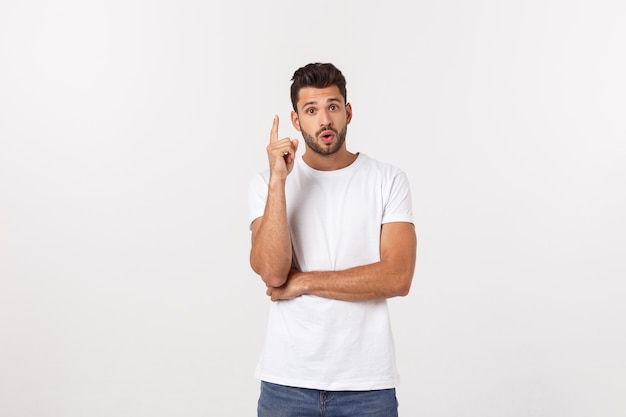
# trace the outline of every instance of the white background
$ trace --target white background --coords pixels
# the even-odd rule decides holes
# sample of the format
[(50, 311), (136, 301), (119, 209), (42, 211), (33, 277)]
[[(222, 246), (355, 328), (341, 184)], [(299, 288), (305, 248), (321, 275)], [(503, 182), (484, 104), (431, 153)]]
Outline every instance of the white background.
[(290, 78), (296, 68), (310, 62), (333, 62), (345, 73), (354, 114), (347, 138), (348, 147), (402, 167), (411, 180), (420, 248), (412, 292), (407, 297), (390, 300), (402, 382), (398, 390), (401, 416), (490, 417), (564, 416), (616, 417), (626, 415), (625, 253), (626, 249), (626, 7), (622, 1), (488, 1), (434, 0), (419, 2), (275, 1), (4, 1), (0, 5), (0, 411), (2, 417), (197, 416), (255, 416), (258, 382), (252, 374), (262, 343), (268, 305), (261, 282), (248, 266), (247, 184), (252, 175), (266, 166), (265, 148), (274, 112), (281, 116), (280, 137), (298, 134), (288, 123)]

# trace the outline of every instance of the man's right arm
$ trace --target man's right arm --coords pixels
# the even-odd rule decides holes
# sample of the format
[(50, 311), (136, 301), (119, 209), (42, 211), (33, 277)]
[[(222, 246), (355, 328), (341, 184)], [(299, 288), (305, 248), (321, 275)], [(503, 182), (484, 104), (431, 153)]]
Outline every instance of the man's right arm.
[(297, 139), (291, 140), (287, 137), (278, 141), (278, 117), (275, 115), (270, 135), (270, 142), (267, 148), (270, 171), (267, 198), (263, 215), (253, 221), (252, 228), (250, 263), (252, 268), (262, 279), (268, 287), (280, 287), (286, 282), (292, 261), (292, 249), (287, 217), (285, 187), (287, 176), (293, 168), (298, 143)]
[(263, 216), (256, 219), (252, 225), (252, 241), (250, 257), (250, 263), (253, 270), (259, 275), (268, 287), (281, 287), (285, 282), (291, 267), (292, 257), (292, 249), (286, 214), (286, 204), (284, 188), (284, 183), (270, 181), (267, 200)]

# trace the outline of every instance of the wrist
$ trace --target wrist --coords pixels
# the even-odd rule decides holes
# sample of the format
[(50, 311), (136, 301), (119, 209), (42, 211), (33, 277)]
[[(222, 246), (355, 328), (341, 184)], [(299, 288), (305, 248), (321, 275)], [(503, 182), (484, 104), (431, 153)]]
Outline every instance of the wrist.
[(269, 182), (269, 186), (270, 188), (274, 188), (279, 187), (284, 188), (286, 181), (286, 177), (276, 174), (270, 174)]
[(299, 271), (295, 273), (294, 279), (297, 284), (298, 292), (301, 295), (307, 294), (311, 294), (313, 289), (312, 286), (311, 273), (307, 273)]

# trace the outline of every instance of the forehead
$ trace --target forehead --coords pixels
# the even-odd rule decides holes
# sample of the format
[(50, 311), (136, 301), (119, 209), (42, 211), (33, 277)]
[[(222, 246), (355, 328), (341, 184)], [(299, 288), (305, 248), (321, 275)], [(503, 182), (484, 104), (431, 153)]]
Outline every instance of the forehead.
[(297, 104), (299, 108), (310, 104), (321, 104), (334, 101), (338, 101), (343, 104), (344, 99), (340, 92), (338, 87), (334, 85), (328, 87), (322, 88), (305, 87), (300, 89), (298, 95), (298, 102)]

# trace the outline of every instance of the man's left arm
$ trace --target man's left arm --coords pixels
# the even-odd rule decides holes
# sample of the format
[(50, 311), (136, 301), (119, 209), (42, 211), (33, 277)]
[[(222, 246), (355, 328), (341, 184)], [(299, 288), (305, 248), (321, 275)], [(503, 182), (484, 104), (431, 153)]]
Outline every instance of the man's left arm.
[(410, 289), (415, 267), (417, 246), (417, 239), (414, 224), (406, 222), (385, 223), (381, 226), (380, 249), (380, 261), (374, 263), (338, 271), (323, 271), (304, 272), (292, 270), (289, 275), (287, 282), (281, 287), (267, 288), (267, 294), (273, 301), (288, 300), (306, 294), (346, 301), (362, 301), (388, 298), (407, 295)]

